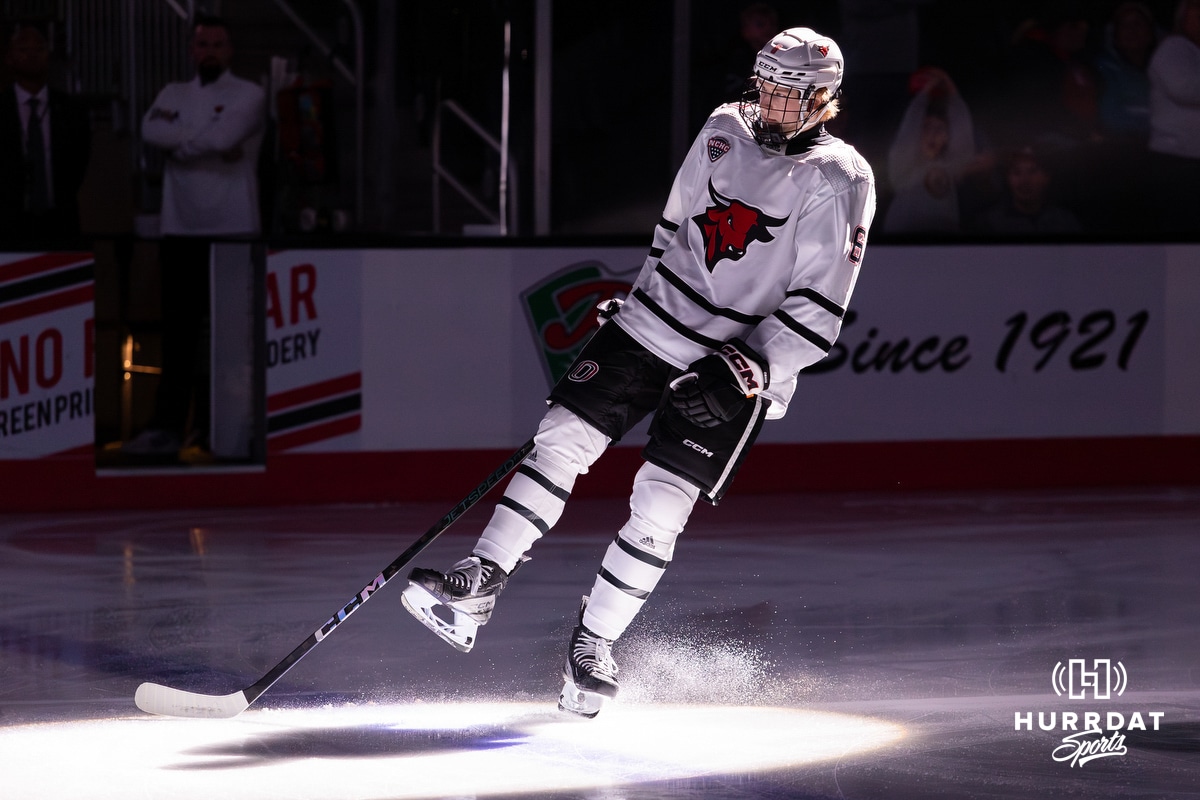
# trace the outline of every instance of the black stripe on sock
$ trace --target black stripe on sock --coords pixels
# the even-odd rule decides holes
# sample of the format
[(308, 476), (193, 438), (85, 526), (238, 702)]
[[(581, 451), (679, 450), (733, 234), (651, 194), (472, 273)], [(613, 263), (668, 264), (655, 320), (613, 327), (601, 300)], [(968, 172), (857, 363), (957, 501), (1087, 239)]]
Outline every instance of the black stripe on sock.
[(557, 485), (544, 475), (526, 464), (523, 464), (518, 467), (517, 472), (531, 479), (553, 496), (565, 503), (569, 498), (571, 492)]
[(626, 584), (618, 579), (605, 569), (601, 567), (598, 573), (599, 576), (619, 590), (629, 595), (638, 599), (645, 599), (649, 597), (650, 592)]
[(670, 562), (659, 558), (636, 547), (619, 536), (615, 540), (621, 550), (636, 559), (648, 565), (661, 569), (666, 569)]
[(544, 535), (550, 530), (550, 526), (539, 516), (531, 510), (513, 500), (506, 496), (500, 499), (499, 504), (509, 509), (523, 517), (543, 535)]

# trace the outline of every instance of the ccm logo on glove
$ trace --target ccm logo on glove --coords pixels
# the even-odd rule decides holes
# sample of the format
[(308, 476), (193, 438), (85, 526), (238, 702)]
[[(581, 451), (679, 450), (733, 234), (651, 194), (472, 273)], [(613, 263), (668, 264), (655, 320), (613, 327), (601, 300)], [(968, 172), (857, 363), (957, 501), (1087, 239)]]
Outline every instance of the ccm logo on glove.
[(767, 388), (769, 384), (769, 374), (765, 361), (739, 339), (733, 339), (723, 345), (720, 350), (694, 362), (685, 373), (671, 382), (671, 404), (686, 420), (698, 426), (708, 428), (733, 419), (742, 409), (750, 398)]
[(746, 395), (751, 396), (766, 388), (766, 384), (768, 372), (766, 366), (750, 360), (731, 342), (723, 345), (720, 352), (727, 358), (732, 368), (739, 378)]

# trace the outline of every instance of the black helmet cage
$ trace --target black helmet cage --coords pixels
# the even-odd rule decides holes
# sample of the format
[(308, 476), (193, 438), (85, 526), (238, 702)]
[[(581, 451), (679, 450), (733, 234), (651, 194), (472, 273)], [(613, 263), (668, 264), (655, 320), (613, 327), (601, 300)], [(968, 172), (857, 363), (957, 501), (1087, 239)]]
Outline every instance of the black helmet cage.
[(812, 115), (823, 112), (830, 102), (841, 94), (840, 88), (817, 108), (809, 109), (807, 107), (815, 95), (822, 87), (810, 84), (802, 89), (782, 83), (776, 84), (788, 90), (800, 93), (800, 108), (795, 114), (796, 129), (785, 133), (780, 123), (769, 122), (763, 119), (759, 102), (762, 83), (767, 80), (755, 74), (746, 79), (742, 93), (739, 108), (740, 114), (759, 144), (777, 148), (784, 146), (788, 140), (803, 130), (814, 126), (804, 124)]

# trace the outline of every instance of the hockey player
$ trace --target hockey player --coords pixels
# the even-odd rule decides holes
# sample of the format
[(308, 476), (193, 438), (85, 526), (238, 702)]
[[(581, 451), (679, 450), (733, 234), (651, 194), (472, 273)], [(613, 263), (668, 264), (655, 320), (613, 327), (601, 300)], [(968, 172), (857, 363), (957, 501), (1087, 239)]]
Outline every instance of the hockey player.
[(469, 651), (506, 583), (536, 541), (556, 524), (577, 478), (642, 419), (653, 413), (643, 464), (633, 481), (630, 517), (607, 550), (569, 642), (560, 708), (590, 717), (620, 688), (610, 649), (645, 603), (672, 559), (675, 544), (698, 497), (715, 504), (727, 490), (764, 420), (784, 415), (796, 387), (797, 373), (831, 350), (855, 284), (875, 206), (874, 174), (857, 152), (822, 127), (835, 113), (844, 64), (836, 42), (805, 27), (780, 32), (759, 52), (745, 97), (715, 109), (698, 135), (676, 177), (647, 258), (628, 298), (601, 303), (602, 325), (552, 391), (530, 455), (518, 469), (469, 557), (444, 572), (414, 568), (402, 602), (420, 621), (460, 651)]

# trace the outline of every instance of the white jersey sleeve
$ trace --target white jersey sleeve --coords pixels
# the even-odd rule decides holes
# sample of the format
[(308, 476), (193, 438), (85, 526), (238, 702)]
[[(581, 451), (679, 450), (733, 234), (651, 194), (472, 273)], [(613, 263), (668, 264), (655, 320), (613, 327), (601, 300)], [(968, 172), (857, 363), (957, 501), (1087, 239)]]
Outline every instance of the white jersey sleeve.
[(783, 302), (755, 328), (745, 341), (765, 356), (771, 368), (772, 386), (763, 394), (774, 402), (768, 418), (782, 416), (796, 387), (797, 373), (825, 357), (837, 339), (859, 272), (875, 207), (874, 185), (864, 161), (845, 145), (808, 160), (821, 176), (814, 179), (811, 204), (800, 212), (804, 223), (797, 232), (795, 268)]

